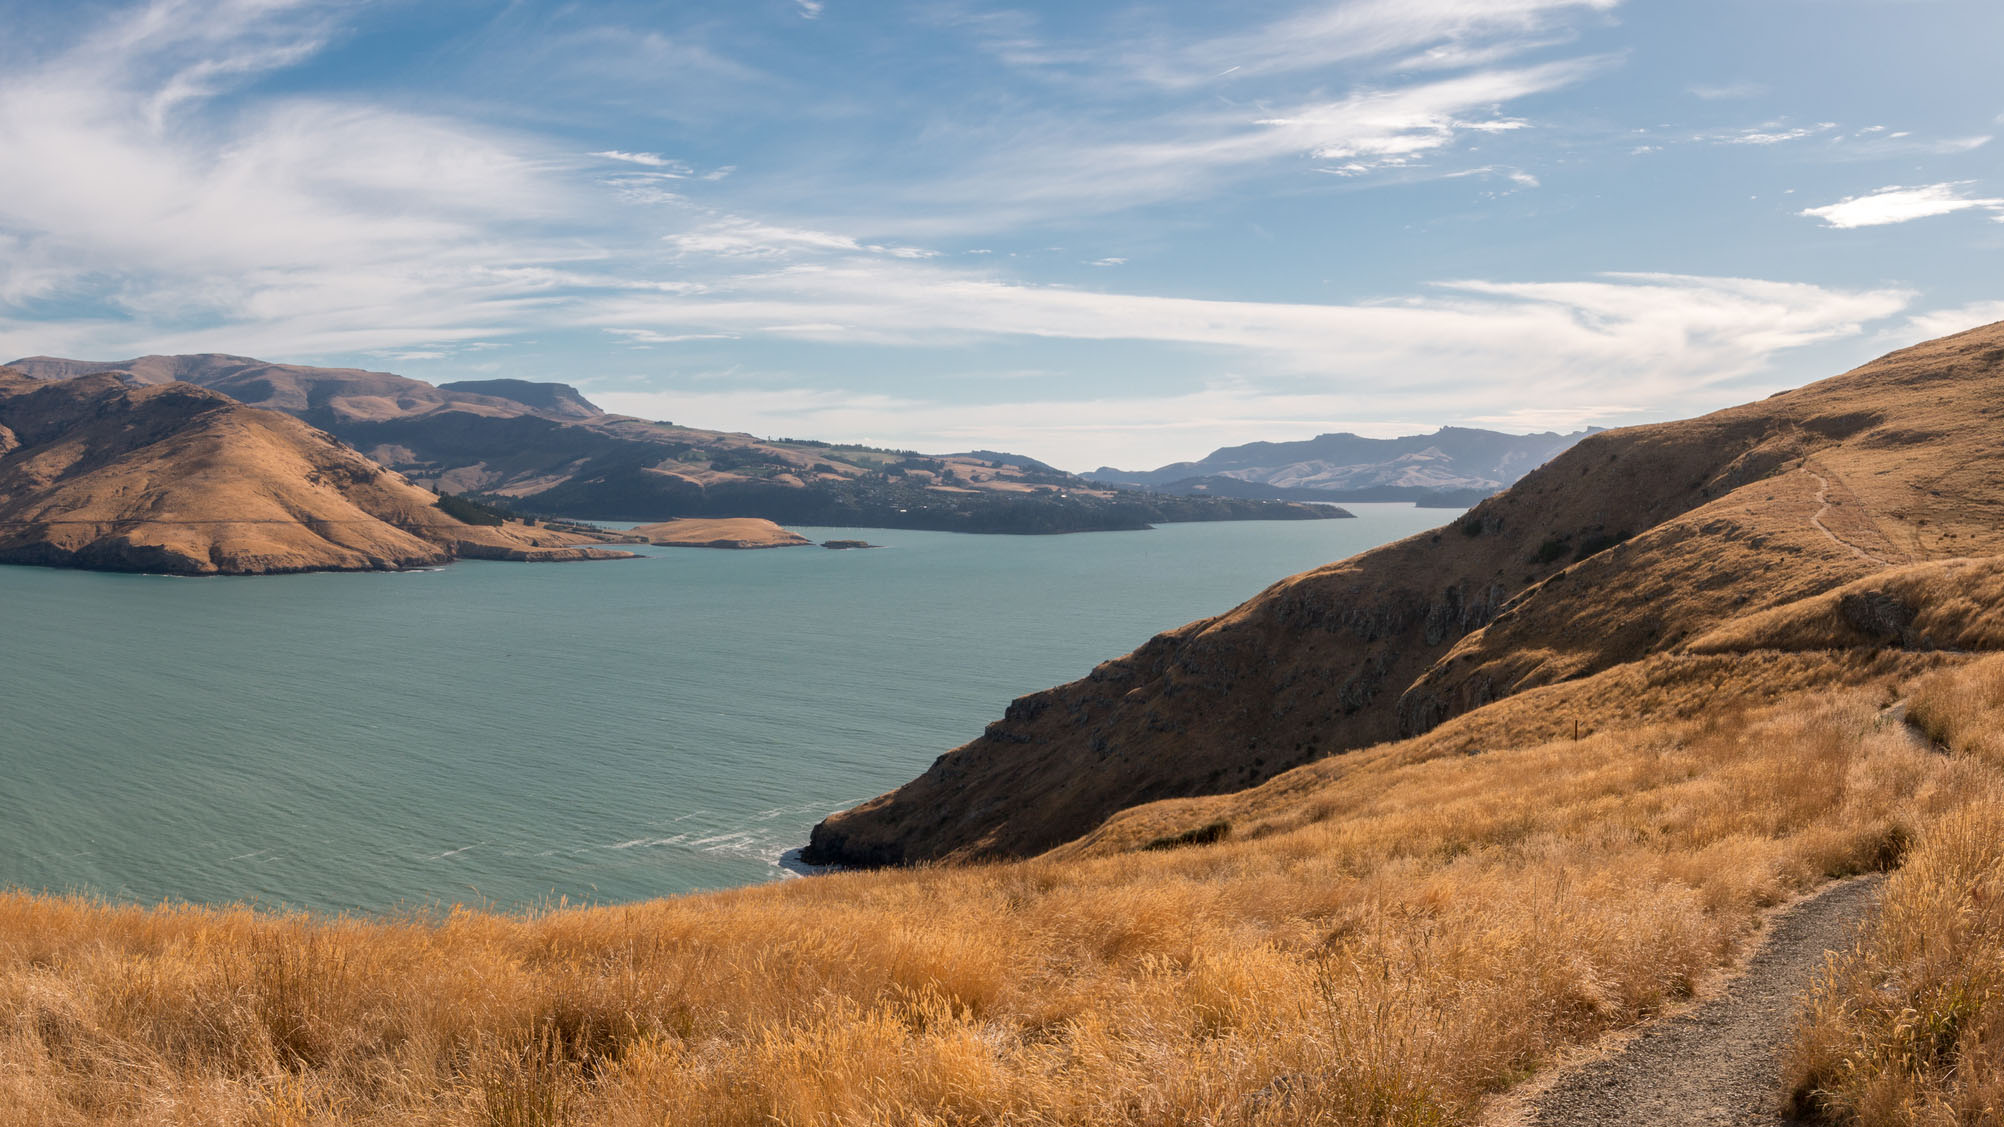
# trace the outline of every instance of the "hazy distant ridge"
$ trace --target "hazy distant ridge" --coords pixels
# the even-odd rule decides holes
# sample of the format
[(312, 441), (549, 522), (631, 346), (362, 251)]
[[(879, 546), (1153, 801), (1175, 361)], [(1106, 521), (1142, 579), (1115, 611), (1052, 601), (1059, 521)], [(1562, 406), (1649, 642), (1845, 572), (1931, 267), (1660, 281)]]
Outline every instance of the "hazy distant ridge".
[(1563, 434), (1552, 432), (1516, 435), (1474, 428), (1444, 427), (1430, 434), (1378, 439), (1338, 432), (1296, 442), (1257, 442), (1219, 449), (1201, 460), (1180, 462), (1145, 472), (1102, 467), (1087, 476), (1109, 484), (1181, 494), (1288, 497), (1321, 494), (1333, 500), (1391, 499), (1437, 493), (1486, 495), (1511, 485), (1599, 428)]

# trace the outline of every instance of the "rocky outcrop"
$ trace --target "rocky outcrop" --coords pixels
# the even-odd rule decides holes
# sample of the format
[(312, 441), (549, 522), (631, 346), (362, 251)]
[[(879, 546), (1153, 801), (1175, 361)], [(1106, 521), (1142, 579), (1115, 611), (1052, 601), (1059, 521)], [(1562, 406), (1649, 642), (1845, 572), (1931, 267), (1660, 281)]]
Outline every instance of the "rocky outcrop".
[(874, 865), (1029, 855), (1087, 834), (1114, 812), (1152, 800), (1235, 792), (1313, 758), (1423, 732), (1491, 702), (1669, 654), (1718, 653), (1735, 644), (1914, 645), (1954, 633), (1932, 623), (1914, 590), (1949, 600), (1947, 581), (1916, 576), (1900, 592), (1850, 585), (1890, 567), (2004, 550), (2004, 409), (2004, 325), (1898, 352), (1845, 376), (1700, 419), (1596, 434), (1445, 527), (1281, 582), (1229, 613), (1168, 632), (1074, 683), (1019, 699), (974, 742), (948, 753), (905, 787), (829, 818), (814, 830), (807, 857), (814, 862)]

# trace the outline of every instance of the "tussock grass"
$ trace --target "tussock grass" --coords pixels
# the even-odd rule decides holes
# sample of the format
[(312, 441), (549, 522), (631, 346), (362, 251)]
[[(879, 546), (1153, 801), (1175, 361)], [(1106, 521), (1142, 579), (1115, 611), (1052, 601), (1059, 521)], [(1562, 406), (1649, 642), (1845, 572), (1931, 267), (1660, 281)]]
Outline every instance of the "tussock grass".
[(1916, 687), (1908, 708), (1911, 721), (1930, 739), (1953, 750), (1977, 756), (1994, 765), (2004, 766), (2004, 660), (1989, 659), (1924, 678)]
[[(1794, 1050), (1793, 1077), (1801, 1104), (1843, 1121), (1865, 1124), (1996, 1124), (2004, 1114), (2004, 787), (1979, 792), (1965, 807), (1924, 828), (1909, 862), (1889, 880), (1880, 916), (1855, 949), (1829, 966)], [(1924, 732), (1957, 754), (2004, 764), (2004, 659), (1989, 659), (1925, 679), (1912, 697), (1911, 717)]]
[(0, 896), (0, 1122), (25, 1125), (410, 1123), (451, 1125), (1442, 1124), (1468, 1121), (1484, 1096), (1523, 1078), (1557, 1052), (1687, 995), (1753, 928), (1760, 909), (1831, 877), (1891, 863), (1917, 828), (1966, 803), (1985, 775), (1974, 763), (1932, 755), (1876, 722), (1877, 697), (1853, 694), (1466, 757), (1440, 758), (1332, 780), (1291, 819), (1193, 848), (964, 868), (839, 875), (713, 895), (523, 917), (467, 912), (422, 921), (331, 920), (183, 907), (144, 909), (25, 895)]

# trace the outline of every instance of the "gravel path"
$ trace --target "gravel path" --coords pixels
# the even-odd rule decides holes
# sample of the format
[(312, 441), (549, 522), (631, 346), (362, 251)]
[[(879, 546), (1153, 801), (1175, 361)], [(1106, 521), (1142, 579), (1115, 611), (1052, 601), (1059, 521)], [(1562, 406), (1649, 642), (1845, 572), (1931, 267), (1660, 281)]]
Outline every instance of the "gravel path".
[(1771, 1127), (1789, 1122), (1782, 1109), (1781, 1059), (1803, 998), (1830, 951), (1847, 948), (1857, 926), (1877, 900), (1883, 878), (1870, 875), (1836, 883), (1773, 918), (1759, 950), (1719, 996), (1686, 1013), (1647, 1024), (1618, 1050), (1564, 1073), (1510, 1120), (1539, 1127), (1718, 1125)]

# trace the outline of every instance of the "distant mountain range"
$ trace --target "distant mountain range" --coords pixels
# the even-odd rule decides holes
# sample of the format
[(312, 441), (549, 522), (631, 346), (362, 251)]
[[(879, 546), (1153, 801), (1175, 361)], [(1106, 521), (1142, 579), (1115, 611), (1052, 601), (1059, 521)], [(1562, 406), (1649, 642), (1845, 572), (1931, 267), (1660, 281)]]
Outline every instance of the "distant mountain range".
[(1244, 498), (1340, 501), (1409, 501), (1465, 507), (1509, 486), (1600, 428), (1568, 433), (1510, 434), (1474, 428), (1444, 427), (1431, 434), (1380, 440), (1341, 432), (1296, 442), (1257, 442), (1219, 449), (1202, 460), (1181, 462), (1144, 472), (1102, 467), (1087, 476), (1096, 481), (1125, 489), (1149, 489), (1177, 495)]
[(422, 486), (476, 497), (530, 514), (645, 521), (682, 517), (756, 517), (797, 524), (1028, 533), (1144, 528), (1160, 522), (1254, 519), (1320, 519), (1349, 514), (1288, 501), (1107, 488), (1026, 457), (991, 451), (935, 455), (799, 439), (773, 440), (608, 414), (567, 384), (504, 379), (459, 382), (440, 386), (390, 373), (281, 364), (238, 356), (203, 354), (99, 362), (50, 357), (23, 358), (7, 365), (43, 382), (107, 375), (136, 387), (187, 381), (251, 406), (279, 411), (309, 423)]

